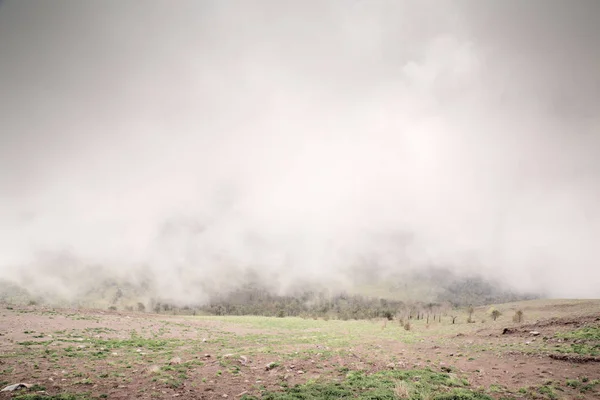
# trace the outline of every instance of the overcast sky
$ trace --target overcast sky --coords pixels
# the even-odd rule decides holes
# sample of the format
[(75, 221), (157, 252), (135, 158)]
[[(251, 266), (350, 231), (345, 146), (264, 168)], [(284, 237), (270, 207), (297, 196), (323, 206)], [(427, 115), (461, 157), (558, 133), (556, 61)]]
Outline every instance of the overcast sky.
[(156, 285), (160, 295), (176, 294), (182, 299), (201, 299), (200, 287), (225, 288), (238, 282), (244, 271), (257, 267), (280, 291), (303, 276), (344, 286), (352, 266), (367, 260), (388, 273), (431, 265), (451, 266), (457, 272), (479, 271), (523, 290), (543, 290), (557, 297), (600, 297), (600, 268), (597, 251), (600, 232), (600, 2), (595, 0), (557, 1), (365, 1), (74, 1), (6, 0), (0, 3), (0, 277), (24, 282), (35, 291), (43, 288), (71, 294), (100, 276), (134, 277), (155, 273), (168, 277)]

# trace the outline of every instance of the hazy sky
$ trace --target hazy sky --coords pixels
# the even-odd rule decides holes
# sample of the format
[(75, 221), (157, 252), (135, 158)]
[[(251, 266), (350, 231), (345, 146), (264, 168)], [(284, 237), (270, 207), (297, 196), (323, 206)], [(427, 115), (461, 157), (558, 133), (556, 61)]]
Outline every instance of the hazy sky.
[(302, 276), (344, 286), (354, 265), (367, 262), (387, 272), (432, 265), (450, 266), (457, 271), (477, 270), (523, 290), (546, 290), (551, 296), (600, 297), (599, 239), (600, 230), (600, 1), (381, 1), (377, 0), (303, 1), (55, 1), (9, 0), (0, 2), (0, 277), (25, 282), (35, 291), (44, 288), (73, 294), (105, 275), (134, 279), (146, 274), (161, 274), (157, 293), (182, 299), (202, 299), (200, 287), (225, 288), (238, 282), (243, 272), (256, 267), (281, 291)]

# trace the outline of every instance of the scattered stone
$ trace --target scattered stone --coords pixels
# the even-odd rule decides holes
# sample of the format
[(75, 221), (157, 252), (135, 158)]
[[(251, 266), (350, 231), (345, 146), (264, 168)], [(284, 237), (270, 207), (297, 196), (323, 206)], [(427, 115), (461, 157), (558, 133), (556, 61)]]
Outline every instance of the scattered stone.
[(226, 398), (229, 396), (227, 394), (223, 394), (222, 397), (222, 398)]
[(26, 383), (18, 383), (16, 384), (15, 384), (7, 386), (1, 390), (0, 391), (1, 392), (11, 392), (17, 390), (23, 389), (27, 389), (31, 387), (31, 385)]
[(394, 362), (390, 362), (392, 363), (388, 363), (386, 367), (392, 369), (394, 369), (396, 365), (395, 364)]
[(160, 367), (156, 365), (153, 365), (147, 368), (147, 372), (152, 374), (159, 373), (160, 371)]
[(272, 370), (273, 369), (277, 367), (279, 365), (275, 362), (272, 362), (268, 363), (265, 367), (266, 371)]
[(180, 357), (173, 357), (169, 362), (170, 365), (178, 365), (182, 363), (182, 361)]
[(531, 330), (530, 335), (535, 336), (539, 336), (540, 334), (540, 332), (538, 331), (532, 331)]
[(206, 354), (205, 353), (204, 358), (209, 358), (212, 356), (210, 354)]
[(246, 365), (248, 363), (248, 359), (247, 357), (242, 355), (239, 360), (243, 365)]
[(304, 374), (304, 371), (300, 370), (296, 372), (299, 374)]
[(549, 356), (551, 359), (570, 362), (573, 363), (587, 363), (600, 362), (600, 357), (596, 356), (584, 356), (576, 354), (550, 354)]
[(224, 355), (223, 354), (223, 358), (229, 358), (233, 357), (233, 354), (229, 353)]

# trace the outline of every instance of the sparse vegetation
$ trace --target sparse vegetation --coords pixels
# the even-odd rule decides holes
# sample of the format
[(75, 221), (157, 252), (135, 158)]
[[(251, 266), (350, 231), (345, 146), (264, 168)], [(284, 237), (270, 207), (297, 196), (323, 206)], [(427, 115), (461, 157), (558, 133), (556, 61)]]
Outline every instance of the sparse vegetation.
[[(79, 399), (97, 399), (102, 393), (111, 397), (128, 389), (131, 383), (150, 385), (157, 390), (138, 390), (139, 397), (168, 398), (184, 390), (192, 396), (209, 390), (214, 397), (291, 399), (304, 398), (346, 398), (473, 399), (531, 398), (540, 399), (590, 397), (598, 394), (598, 380), (585, 378), (560, 377), (563, 362), (551, 364), (551, 357), (534, 359), (557, 380), (548, 381), (521, 368), (532, 385), (520, 389), (512, 380), (512, 375), (498, 375), (499, 380), (488, 387), (481, 386), (481, 373), (496, 362), (502, 368), (529, 363), (531, 359), (520, 356), (520, 352), (571, 357), (595, 354), (599, 327), (592, 317), (572, 331), (551, 334), (545, 324), (540, 330), (546, 338), (522, 343), (523, 336), (514, 328), (501, 345), (488, 335), (489, 328), (480, 336), (480, 325), (465, 324), (471, 310), (464, 308), (448, 308), (442, 311), (442, 304), (428, 303), (420, 306), (408, 303), (393, 316), (393, 325), (385, 313), (370, 320), (353, 319), (343, 320), (330, 311), (331, 318), (310, 315), (306, 318), (249, 316), (208, 316), (138, 315), (124, 311), (119, 314), (81, 310), (77, 313), (58, 310), (51, 312), (16, 308), (8, 313), (22, 318), (32, 315), (46, 320), (46, 326), (23, 324), (0, 337), (9, 351), (0, 356), (3, 366), (0, 376), (6, 385), (17, 380), (17, 374), (27, 373), (37, 385), (18, 395), (39, 395), (52, 400), (71, 395), (57, 393), (59, 387)], [(527, 309), (532, 318), (554, 316), (543, 307), (536, 309), (528, 304)], [(499, 305), (498, 310), (521, 309), (521, 305)], [(588, 377), (593, 375), (592, 365), (580, 364)], [(473, 320), (484, 313), (483, 308), (473, 308)], [(449, 315), (440, 322), (434, 315)], [(378, 301), (380, 307), (390, 307), (389, 303)], [(510, 358), (498, 357), (504, 352), (510, 352)], [(459, 316), (454, 325), (450, 319)], [(49, 319), (59, 314), (64, 318)]]

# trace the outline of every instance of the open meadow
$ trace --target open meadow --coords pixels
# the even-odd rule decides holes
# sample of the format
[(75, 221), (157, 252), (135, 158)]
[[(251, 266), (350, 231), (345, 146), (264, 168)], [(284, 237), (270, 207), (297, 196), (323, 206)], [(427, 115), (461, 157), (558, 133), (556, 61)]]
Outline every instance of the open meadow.
[[(502, 314), (494, 321), (487, 307), (476, 308), (470, 324), (466, 310), (458, 312), (454, 325), (450, 315), (442, 316), (441, 321), (355, 320), (350, 321), (294, 318), (193, 316), (77, 309), (59, 309), (40, 306), (22, 306), (3, 304), (0, 310), (0, 381), (2, 387), (23, 382), (29, 387), (0, 393), (0, 399), (122, 399), (126, 398), (153, 399), (181, 398), (188, 399), (283, 399), (352, 398), (375, 399), (591, 399), (600, 397), (600, 300), (537, 300), (494, 306)], [(523, 310), (524, 322), (518, 323), (512, 320), (517, 309)]]

